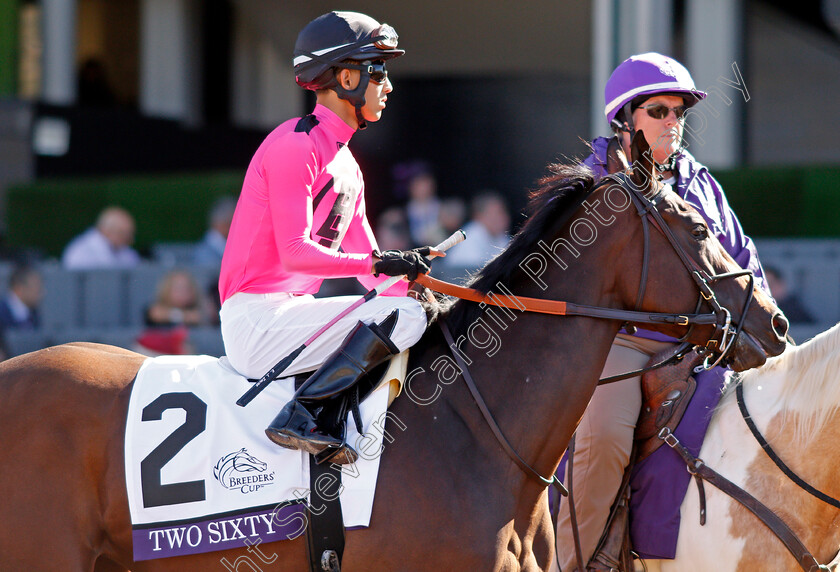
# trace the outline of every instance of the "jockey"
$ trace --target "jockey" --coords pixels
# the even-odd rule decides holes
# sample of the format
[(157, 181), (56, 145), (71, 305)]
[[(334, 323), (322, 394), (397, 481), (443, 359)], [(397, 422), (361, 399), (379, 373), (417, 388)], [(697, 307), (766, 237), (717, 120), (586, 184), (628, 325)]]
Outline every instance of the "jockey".
[[(626, 155), (630, 158), (630, 141), (637, 130), (643, 131), (662, 179), (702, 215), (725, 249), (741, 267), (753, 271), (756, 285), (769, 293), (753, 242), (745, 235), (718, 182), (683, 146), (683, 133), (686, 111), (706, 97), (706, 93), (697, 89), (688, 70), (672, 58), (655, 53), (647, 53), (629, 57), (614, 70), (605, 87), (605, 116)], [(592, 557), (605, 526), (631, 454), (635, 428), (642, 402), (639, 376), (597, 387), (576, 432), (573, 471), (574, 501), (584, 567)], [(654, 558), (673, 558), (679, 523), (679, 507), (686, 492), (689, 476), (681, 459), (666, 447), (662, 447), (638, 466), (663, 463), (677, 469), (669, 482), (642, 482), (640, 491), (632, 482), (631, 508), (642, 502), (662, 505), (662, 511), (669, 511), (658, 525), (645, 530), (644, 546), (633, 537), (634, 549)], [(662, 334), (641, 330), (631, 336), (623, 330), (614, 340), (601, 377), (634, 371), (645, 366), (652, 355), (672, 346), (677, 340)], [(697, 389), (678, 431), (689, 431), (691, 436), (681, 440), (697, 453), (724, 380), (724, 367), (696, 374)], [(561, 570), (575, 570), (576, 560), (568, 503), (561, 503), (557, 529), (557, 545)], [(583, 161), (600, 177), (607, 175), (607, 150), (609, 139), (601, 137), (591, 142), (592, 154)], [(656, 473), (671, 476), (658, 464)]]
[[(315, 299), (314, 295), (326, 278), (355, 277), (369, 289), (391, 276), (406, 275), (410, 281), (429, 270), (428, 254), (443, 255), (430, 249), (379, 252), (366, 213), (362, 172), (347, 145), (355, 131), (379, 120), (392, 89), (385, 62), (404, 54), (397, 46), (398, 36), (392, 27), (356, 12), (329, 12), (310, 22), (298, 35), (294, 53), (295, 80), (301, 87), (317, 92), (313, 113), (287, 121), (272, 131), (257, 150), (247, 170), (230, 229), (220, 271), (221, 327), (226, 353), (231, 365), (245, 377), (258, 378), (356, 300), (354, 296)], [(347, 411), (356, 407), (343, 397), (371, 369), (417, 342), (427, 327), (426, 311), (416, 299), (408, 296), (408, 283), (402, 280), (383, 294), (361, 305), (309, 344), (285, 372), (289, 375), (318, 369), (299, 389), (265, 431), (269, 438), (282, 447), (304, 450), (336, 463), (353, 463), (358, 454), (343, 441)]]

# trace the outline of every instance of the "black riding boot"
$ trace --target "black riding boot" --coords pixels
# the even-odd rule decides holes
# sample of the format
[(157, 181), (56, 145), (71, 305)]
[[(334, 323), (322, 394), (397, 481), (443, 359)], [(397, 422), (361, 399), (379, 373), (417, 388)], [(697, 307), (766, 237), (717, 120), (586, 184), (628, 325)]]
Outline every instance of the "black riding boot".
[(359, 322), (339, 347), (311, 377), (304, 382), (266, 430), (266, 435), (275, 443), (286, 448), (302, 450), (326, 460), (341, 464), (353, 463), (358, 457), (357, 452), (345, 442), (345, 418), (348, 410), (344, 393), (353, 388), (362, 377), (399, 351), (388, 336), (396, 321), (397, 310), (380, 324), (367, 325)]

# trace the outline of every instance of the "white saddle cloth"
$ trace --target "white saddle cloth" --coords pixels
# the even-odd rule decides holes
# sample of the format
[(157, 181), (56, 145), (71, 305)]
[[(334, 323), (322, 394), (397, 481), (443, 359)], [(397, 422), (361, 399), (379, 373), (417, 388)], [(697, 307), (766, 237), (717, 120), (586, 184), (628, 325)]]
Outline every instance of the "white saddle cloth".
[[(133, 529), (135, 561), (219, 550), (296, 537), (305, 532), (304, 502), (319, 506), (317, 499), (310, 499), (309, 459), (303, 452), (280, 448), (265, 437), (264, 430), (294, 393), (292, 377), (275, 381), (244, 409), (234, 404), (252, 384), (231, 368), (226, 359), (205, 356), (165, 356), (146, 360), (138, 372), (130, 398), (125, 439), (125, 467), (128, 498)], [(357, 463), (340, 469), (342, 473), (341, 503), (345, 527), (367, 527), (370, 519), (382, 445), (389, 392), (388, 384), (383, 384), (361, 404), (364, 432), (359, 436), (353, 422), (348, 423), (348, 442), (361, 454)], [(402, 355), (396, 361), (404, 376), (406, 356)]]

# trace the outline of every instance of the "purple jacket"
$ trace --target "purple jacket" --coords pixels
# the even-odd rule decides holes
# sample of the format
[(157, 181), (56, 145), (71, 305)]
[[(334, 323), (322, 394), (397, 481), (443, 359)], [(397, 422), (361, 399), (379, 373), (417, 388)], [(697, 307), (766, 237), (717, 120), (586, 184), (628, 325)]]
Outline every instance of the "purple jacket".
[[(718, 182), (704, 165), (696, 161), (688, 151), (683, 150), (676, 160), (677, 172), (676, 192), (687, 202), (696, 208), (705, 219), (712, 231), (726, 250), (742, 268), (751, 269), (755, 277), (757, 286), (769, 294), (769, 290), (753, 241), (745, 234), (737, 217), (730, 207), (723, 190)], [(582, 162), (592, 169), (598, 179), (606, 175), (606, 155), (609, 139), (600, 136), (591, 143), (593, 153)]]
[[(631, 536), (634, 549), (646, 558), (674, 558), (680, 520), (679, 507), (687, 491), (690, 477), (681, 458), (667, 446), (663, 446), (635, 467), (631, 480)], [(741, 267), (752, 270), (758, 287), (770, 294), (754, 244), (744, 233), (740, 223), (730, 208), (722, 188), (705, 166), (696, 161), (688, 151), (682, 151), (676, 161), (677, 171), (676, 193), (699, 211), (725, 249)], [(720, 398), (724, 383), (731, 371), (718, 367), (695, 375), (697, 389), (675, 434), (695, 456), (699, 453), (712, 413)], [(593, 153), (583, 162), (600, 178), (606, 175), (606, 152), (609, 139), (599, 138), (592, 142)], [(637, 336), (663, 341), (677, 341), (665, 335), (638, 329)]]

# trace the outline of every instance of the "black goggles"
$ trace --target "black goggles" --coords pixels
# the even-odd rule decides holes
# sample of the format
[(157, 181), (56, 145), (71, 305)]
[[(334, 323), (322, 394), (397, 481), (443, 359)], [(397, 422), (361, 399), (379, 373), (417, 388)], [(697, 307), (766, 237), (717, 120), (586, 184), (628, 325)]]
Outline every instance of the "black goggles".
[(388, 73), (386, 69), (385, 61), (381, 60), (374, 61), (364, 61), (357, 64), (344, 62), (340, 67), (359, 70), (368, 73), (370, 80), (378, 84), (384, 83), (388, 77)]
[(387, 80), (388, 74), (384, 60), (370, 63), (364, 62), (362, 64), (367, 66), (366, 70), (370, 76), (370, 80), (378, 84), (382, 84)]
[(658, 103), (644, 106), (640, 106), (640, 108), (645, 110), (649, 117), (659, 120), (664, 119), (669, 115), (670, 111), (673, 111), (678, 120), (683, 119), (688, 108), (684, 105), (671, 108), (663, 104)]

